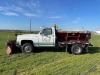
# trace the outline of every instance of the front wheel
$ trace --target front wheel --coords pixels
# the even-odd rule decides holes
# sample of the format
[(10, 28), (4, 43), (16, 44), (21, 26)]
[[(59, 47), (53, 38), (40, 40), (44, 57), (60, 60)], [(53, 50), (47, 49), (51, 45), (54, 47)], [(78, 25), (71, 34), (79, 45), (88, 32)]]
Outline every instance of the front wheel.
[(26, 43), (24, 44), (23, 44), (22, 48), (22, 52), (27, 53), (31, 53), (33, 51), (33, 47), (30, 43)]
[(71, 52), (76, 55), (79, 55), (83, 53), (83, 49), (81, 45), (77, 44), (73, 45), (71, 48)]

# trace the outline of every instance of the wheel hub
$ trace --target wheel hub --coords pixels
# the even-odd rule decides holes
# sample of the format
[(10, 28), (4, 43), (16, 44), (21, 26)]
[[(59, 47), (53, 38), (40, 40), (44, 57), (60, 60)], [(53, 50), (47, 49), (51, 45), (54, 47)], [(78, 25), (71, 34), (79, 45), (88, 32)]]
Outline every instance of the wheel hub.
[(31, 51), (31, 47), (30, 46), (26, 46), (25, 49), (26, 52), (30, 52)]
[(75, 50), (76, 53), (80, 53), (81, 51), (82, 50), (78, 47), (76, 47)]

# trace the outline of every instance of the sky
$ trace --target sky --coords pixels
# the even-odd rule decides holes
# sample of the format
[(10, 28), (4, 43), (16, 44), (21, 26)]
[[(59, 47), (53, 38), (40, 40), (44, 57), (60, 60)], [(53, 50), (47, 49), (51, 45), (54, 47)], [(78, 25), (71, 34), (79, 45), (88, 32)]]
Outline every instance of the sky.
[(29, 30), (30, 28), (30, 20), (31, 18), (32, 30), (39, 30), (41, 26), (52, 27), (54, 23), (55, 24), (57, 25), (59, 29), (68, 30), (81, 30), (81, 29), (93, 31), (98, 30), (100, 29), (100, 0), (0, 0), (0, 29), (6, 29), (25, 30)]

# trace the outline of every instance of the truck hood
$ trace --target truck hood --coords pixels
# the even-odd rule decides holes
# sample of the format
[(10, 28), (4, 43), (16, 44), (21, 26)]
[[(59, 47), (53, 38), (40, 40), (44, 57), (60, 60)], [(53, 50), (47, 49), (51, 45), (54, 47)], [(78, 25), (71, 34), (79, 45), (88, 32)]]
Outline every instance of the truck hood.
[(23, 35), (19, 35), (18, 34), (17, 39), (23, 39), (24, 40), (36, 38), (38, 37), (38, 34), (21, 34)]
[(39, 34), (21, 34), (23, 35), (19, 35), (17, 36), (24, 37), (29, 37), (34, 36), (35, 37)]

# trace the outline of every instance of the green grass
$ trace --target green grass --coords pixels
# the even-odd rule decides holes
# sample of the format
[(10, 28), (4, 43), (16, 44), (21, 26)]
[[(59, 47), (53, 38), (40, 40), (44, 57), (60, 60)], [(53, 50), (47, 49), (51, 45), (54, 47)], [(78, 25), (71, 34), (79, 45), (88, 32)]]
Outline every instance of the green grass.
[(6, 53), (6, 49), (7, 47), (5, 46), (5, 42), (8, 40), (14, 39), (15, 37), (13, 31), (12, 33), (8, 32), (0, 32), (0, 75), (100, 75), (100, 47), (99, 49), (100, 45), (100, 35), (92, 35), (92, 39), (90, 40), (94, 46), (89, 48), (89, 52), (85, 54), (81, 55), (77, 55), (69, 54), (65, 52), (62, 51), (62, 52), (45, 51), (36, 53), (25, 54), (23, 53), (18, 53), (10, 55), (7, 55)]

